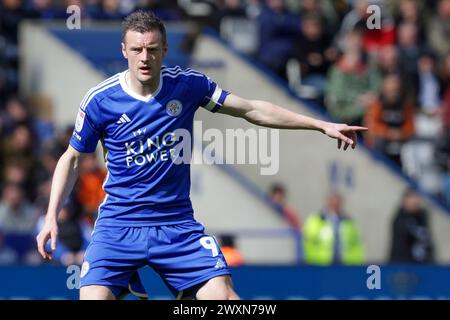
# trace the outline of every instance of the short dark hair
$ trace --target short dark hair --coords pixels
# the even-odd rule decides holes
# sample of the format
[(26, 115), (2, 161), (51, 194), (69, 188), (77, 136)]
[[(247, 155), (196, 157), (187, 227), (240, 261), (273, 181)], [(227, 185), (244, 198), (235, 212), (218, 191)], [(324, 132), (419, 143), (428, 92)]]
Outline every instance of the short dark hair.
[(154, 30), (158, 30), (161, 34), (163, 45), (167, 45), (166, 30), (164, 24), (153, 12), (149, 11), (137, 10), (127, 16), (124, 20), (122, 24), (122, 40), (125, 44), (125, 36), (128, 31), (136, 31), (142, 33), (148, 32)]
[(270, 192), (271, 194), (278, 193), (278, 192), (281, 193), (286, 194), (286, 190), (284, 186), (282, 184), (278, 183), (273, 183), (270, 188)]
[(234, 236), (230, 234), (222, 234), (219, 239), (220, 239), (220, 245), (224, 247), (235, 247), (235, 245)]

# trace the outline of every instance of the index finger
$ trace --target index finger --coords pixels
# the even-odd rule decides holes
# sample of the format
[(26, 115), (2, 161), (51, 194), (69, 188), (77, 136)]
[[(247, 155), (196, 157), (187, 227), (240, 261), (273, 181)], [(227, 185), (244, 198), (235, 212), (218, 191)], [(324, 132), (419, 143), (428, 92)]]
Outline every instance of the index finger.
[(354, 131), (367, 131), (368, 129), (367, 127), (357, 126), (350, 126), (346, 129)]

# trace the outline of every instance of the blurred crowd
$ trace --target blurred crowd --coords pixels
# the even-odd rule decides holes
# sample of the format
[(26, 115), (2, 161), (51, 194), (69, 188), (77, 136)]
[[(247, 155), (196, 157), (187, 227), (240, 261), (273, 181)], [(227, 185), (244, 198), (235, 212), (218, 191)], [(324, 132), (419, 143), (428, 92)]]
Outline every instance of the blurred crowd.
[[(0, 150), (1, 185), (0, 214), (0, 263), (41, 263), (34, 251), (34, 237), (43, 220), (50, 192), (51, 178), (58, 159), (67, 146), (73, 128), (59, 128), (53, 120), (51, 99), (43, 95), (24, 97), (19, 95), (19, 65), (18, 32), (21, 21), (26, 18), (47, 21), (68, 18), (67, 7), (73, 5), (80, 7), (83, 21), (116, 20), (139, 8), (152, 10), (165, 21), (193, 21), (213, 28), (236, 50), (255, 59), (285, 81), (300, 97), (314, 101), (336, 121), (368, 126), (372, 129), (363, 138), (369, 147), (380, 152), (392, 163), (450, 207), (450, 0), (419, 1), (415, 0), (186, 0), (0, 0)], [(105, 172), (94, 154), (84, 158), (80, 166), (81, 174), (74, 191), (60, 216), (60, 243), (55, 262), (66, 264), (80, 263), (96, 217), (96, 211), (104, 195), (101, 187)], [(285, 217), (295, 228), (302, 228), (292, 209), (286, 208)], [(283, 190), (274, 188), (273, 193), (278, 195)], [(320, 214), (311, 226), (320, 222)]]
[(331, 1), (323, 0), (285, 1), (281, 0), (245, 1), (228, 0), (223, 2), (221, 15), (216, 27), (222, 36), (238, 50), (253, 57), (289, 83), (290, 87), (302, 98), (315, 101), (334, 120), (351, 124), (369, 126), (370, 130), (362, 137), (370, 148), (379, 152), (390, 163), (418, 182), (421, 187), (438, 197), (446, 206), (450, 204), (450, 0), (423, 1), (411, 0), (384, 1), (380, 0)]
[[(301, 259), (305, 264), (322, 266), (337, 265), (361, 265), (373, 262), (367, 260), (364, 241), (359, 226), (345, 208), (345, 198), (338, 190), (331, 190), (327, 195), (322, 206), (307, 215), (304, 222), (300, 221), (300, 213), (288, 205), (286, 188), (281, 184), (273, 184), (270, 190), (270, 197), (293, 230), (301, 232), (303, 255)], [(407, 189), (402, 196), (396, 209), (392, 216), (390, 235), (389, 248), (386, 254), (386, 262), (393, 263), (428, 264), (436, 263), (432, 228), (429, 222), (429, 213), (419, 194), (414, 189)]]

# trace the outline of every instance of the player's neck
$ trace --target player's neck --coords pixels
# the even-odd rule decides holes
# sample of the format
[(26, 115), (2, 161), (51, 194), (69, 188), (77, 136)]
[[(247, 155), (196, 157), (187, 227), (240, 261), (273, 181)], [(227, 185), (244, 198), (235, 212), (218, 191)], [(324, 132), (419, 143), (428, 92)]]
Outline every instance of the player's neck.
[(159, 86), (160, 78), (159, 74), (155, 76), (155, 77), (151, 82), (147, 83), (142, 83), (133, 77), (132, 78), (129, 71), (125, 75), (125, 80), (126, 84), (129, 88), (131, 90), (137, 94), (144, 97), (147, 97), (151, 95), (157, 90)]

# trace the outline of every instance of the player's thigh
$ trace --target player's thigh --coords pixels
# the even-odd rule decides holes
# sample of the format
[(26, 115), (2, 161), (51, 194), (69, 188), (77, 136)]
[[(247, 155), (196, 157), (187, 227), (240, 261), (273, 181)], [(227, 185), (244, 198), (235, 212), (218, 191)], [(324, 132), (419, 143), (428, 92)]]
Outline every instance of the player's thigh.
[[(86, 251), (85, 256), (80, 275), (80, 290), (84, 290), (84, 287), (105, 287), (117, 297), (121, 295), (124, 290), (128, 290), (132, 277), (136, 272), (136, 270), (145, 265), (145, 261), (147, 245), (147, 230), (143, 231), (139, 228), (114, 228), (97, 228), (94, 234), (91, 242)], [(90, 297), (91, 289), (87, 289)], [(94, 293), (99, 290), (92, 289)]]
[(238, 300), (240, 299), (234, 290), (232, 284), (231, 277), (227, 275), (223, 275), (225, 276), (220, 276), (210, 279), (203, 284), (198, 290), (196, 294), (196, 300)]
[(149, 264), (159, 273), (174, 295), (179, 296), (180, 292), (185, 299), (188, 295), (194, 297), (198, 288), (209, 280), (217, 277), (231, 274), (224, 257), (217, 242), (213, 237), (209, 236), (204, 233), (204, 226), (195, 221), (177, 225), (163, 226), (152, 228), (150, 237), (151, 243), (149, 254)]
[(92, 285), (88, 285), (90, 286), (85, 286), (80, 288), (80, 300), (115, 300), (116, 298), (112, 291), (107, 287), (106, 286)]

